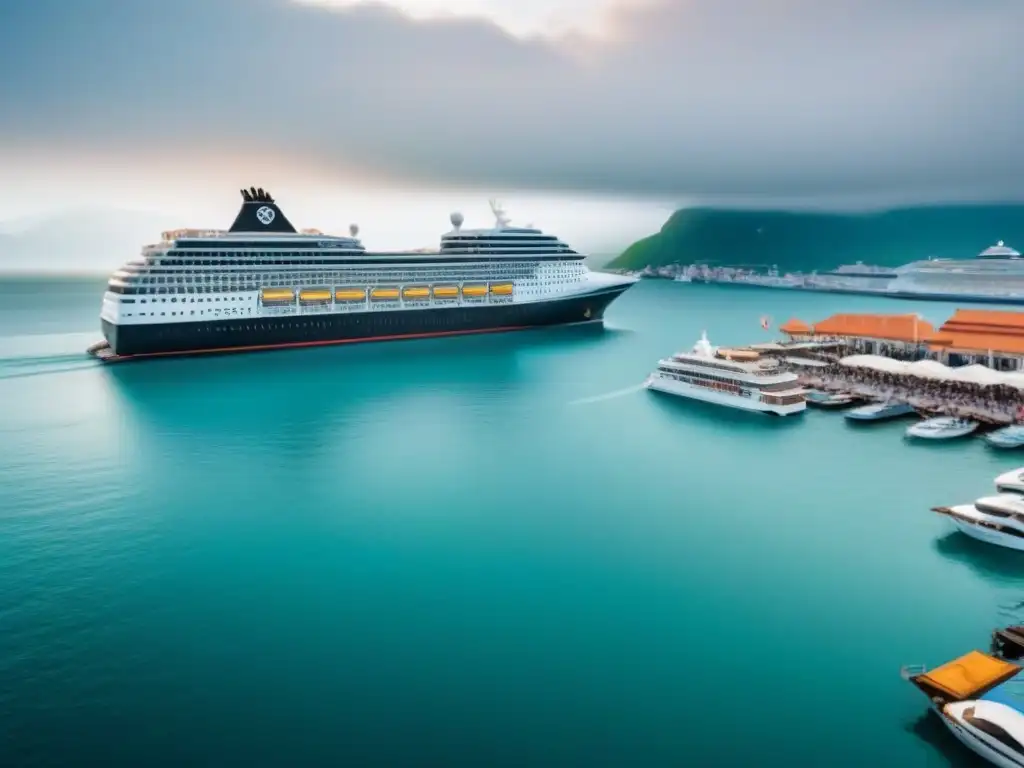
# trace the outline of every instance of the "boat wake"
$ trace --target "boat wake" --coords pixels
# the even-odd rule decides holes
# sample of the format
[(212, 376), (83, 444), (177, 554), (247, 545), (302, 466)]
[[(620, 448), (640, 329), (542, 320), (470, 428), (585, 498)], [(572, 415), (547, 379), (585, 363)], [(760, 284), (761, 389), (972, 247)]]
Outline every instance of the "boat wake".
[(101, 363), (88, 357), (84, 350), (95, 338), (95, 334), (72, 334), (31, 335), (0, 338), (0, 380), (57, 374), (95, 367)]
[(641, 384), (591, 397), (583, 398), (571, 401), (568, 405), (581, 405), (602, 402), (626, 396), (641, 391), (646, 385)]

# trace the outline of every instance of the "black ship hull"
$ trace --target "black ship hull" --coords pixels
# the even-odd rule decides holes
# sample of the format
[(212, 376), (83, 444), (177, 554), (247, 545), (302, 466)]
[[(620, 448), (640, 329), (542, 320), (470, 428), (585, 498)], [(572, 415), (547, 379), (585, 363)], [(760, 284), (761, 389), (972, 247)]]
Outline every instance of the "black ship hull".
[(581, 295), (540, 302), (514, 303), (469, 307), (463, 306), (427, 309), (321, 314), (158, 324), (132, 324), (116, 325), (104, 319), (101, 327), (110, 349), (101, 359), (116, 360), (154, 356), (220, 352), (248, 351), (366, 341), (379, 341), (503, 331), (601, 321), (608, 305), (632, 284), (623, 284)]

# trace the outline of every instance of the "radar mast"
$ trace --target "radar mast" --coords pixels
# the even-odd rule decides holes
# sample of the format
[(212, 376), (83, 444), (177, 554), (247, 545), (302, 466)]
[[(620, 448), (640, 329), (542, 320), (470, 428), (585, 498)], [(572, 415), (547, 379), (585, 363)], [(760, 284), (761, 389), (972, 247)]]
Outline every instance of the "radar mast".
[(507, 216), (501, 203), (496, 199), (492, 198), (489, 202), (491, 209), (496, 221), (496, 229), (504, 229), (509, 225), (510, 221)]

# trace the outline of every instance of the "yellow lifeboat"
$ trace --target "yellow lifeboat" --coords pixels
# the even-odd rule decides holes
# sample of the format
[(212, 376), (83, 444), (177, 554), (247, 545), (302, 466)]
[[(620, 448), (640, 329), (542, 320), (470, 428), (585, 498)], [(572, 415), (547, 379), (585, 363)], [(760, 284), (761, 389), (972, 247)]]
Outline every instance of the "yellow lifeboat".
[(335, 300), (341, 302), (360, 302), (365, 300), (366, 296), (366, 288), (338, 288), (335, 293)]
[(513, 292), (513, 283), (491, 283), (490, 288), (491, 294), (499, 296), (511, 296)]
[(263, 302), (289, 302), (294, 300), (295, 296), (294, 290), (290, 289), (282, 289), (268, 288), (261, 291), (261, 298)]
[(434, 286), (432, 291), (434, 298), (443, 299), (457, 298), (459, 294), (459, 290), (458, 286)]
[(488, 291), (488, 286), (485, 284), (464, 284), (462, 290), (463, 296), (469, 298), (477, 298), (486, 296)]
[(331, 299), (331, 291), (327, 289), (318, 289), (314, 290), (302, 290), (299, 294), (299, 301), (305, 303), (318, 303), (329, 302)]
[(376, 288), (371, 291), (371, 299), (376, 300), (398, 300), (400, 293), (398, 288)]
[(426, 299), (430, 297), (430, 291), (428, 287), (424, 286), (408, 286), (403, 289), (402, 294), (403, 299), (407, 300)]

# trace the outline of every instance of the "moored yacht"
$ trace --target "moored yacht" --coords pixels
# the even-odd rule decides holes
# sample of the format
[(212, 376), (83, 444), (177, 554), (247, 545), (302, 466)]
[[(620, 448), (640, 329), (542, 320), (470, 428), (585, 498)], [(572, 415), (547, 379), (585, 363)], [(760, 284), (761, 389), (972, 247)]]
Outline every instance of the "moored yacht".
[(829, 409), (838, 409), (847, 407), (859, 401), (861, 399), (852, 394), (844, 392), (830, 392), (815, 390), (808, 390), (805, 395), (808, 405), (820, 408)]
[(782, 368), (776, 360), (763, 358), (755, 350), (719, 349), (712, 346), (705, 332), (689, 353), (682, 353), (660, 360), (657, 368), (644, 383), (647, 388), (669, 394), (745, 410), (784, 415), (799, 413), (806, 409), (806, 401), (796, 375)]
[(1024, 767), (1024, 716), (1019, 692), (1021, 667), (1009, 661), (975, 650), (932, 670), (919, 666), (902, 668), (901, 675), (927, 696), (932, 707), (946, 727), (966, 746), (992, 764), (1012, 768)]
[(1006, 492), (1024, 494), (1024, 466), (1001, 474), (994, 481), (997, 491), (1001, 493)]
[(1020, 424), (1013, 424), (993, 431), (985, 436), (986, 442), (992, 447), (1004, 449), (1016, 448), (1024, 446), (1024, 425)]
[(464, 229), (462, 214), (451, 214), (452, 230), (442, 236), (438, 250), (385, 253), (368, 252), (358, 238), (358, 226), (352, 225), (348, 236), (329, 236), (314, 230), (297, 231), (269, 193), (262, 189), (242, 190), (242, 205), (230, 230), (172, 230), (113, 274), (102, 301), (101, 322), (105, 340), (89, 351), (107, 362), (158, 355), (262, 349), (513, 330), (542, 326), (601, 322), (607, 306), (637, 279), (589, 271), (582, 255), (557, 238), (536, 228), (512, 226), (498, 204), (491, 202), (496, 224), (488, 229)]
[(872, 403), (858, 407), (844, 413), (845, 418), (852, 421), (880, 421), (902, 417), (917, 412), (909, 403), (894, 401)]
[(966, 504), (949, 507), (936, 507), (932, 510), (948, 517), (961, 532), (978, 540), (1017, 550), (1024, 550), (1024, 496), (1010, 493), (980, 498), (973, 504)]
[(913, 425), (906, 430), (906, 436), (912, 438), (935, 440), (945, 440), (963, 437), (971, 434), (978, 429), (980, 423), (966, 418), (947, 416), (938, 417), (925, 419)]

